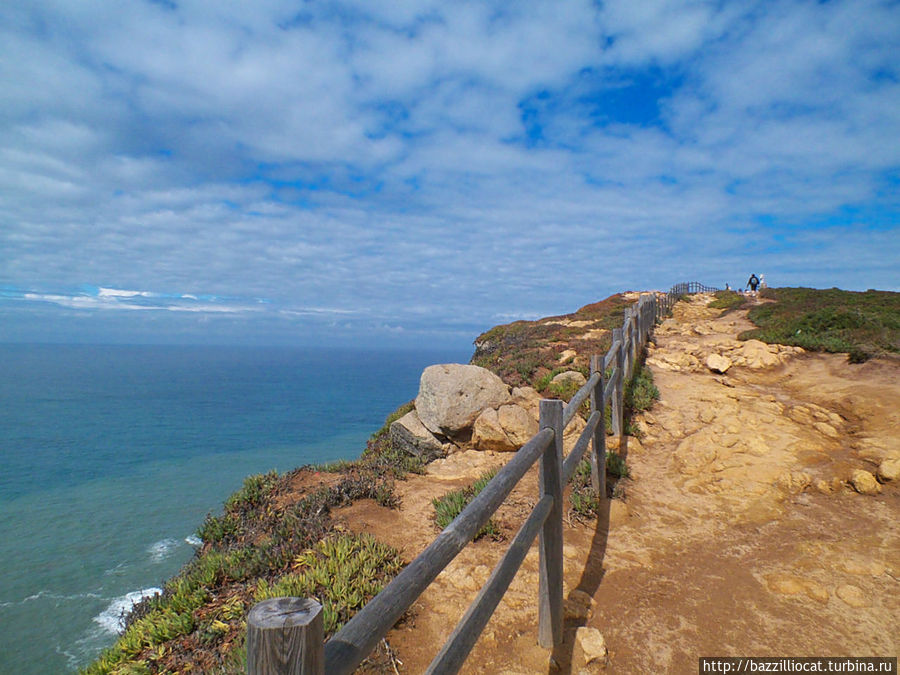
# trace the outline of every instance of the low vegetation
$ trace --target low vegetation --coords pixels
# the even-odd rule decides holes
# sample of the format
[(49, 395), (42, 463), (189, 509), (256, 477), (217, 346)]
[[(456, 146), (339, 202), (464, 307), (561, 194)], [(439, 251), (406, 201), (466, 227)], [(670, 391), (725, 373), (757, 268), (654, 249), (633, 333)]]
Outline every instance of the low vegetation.
[(742, 307), (748, 303), (748, 298), (742, 294), (729, 290), (724, 291), (717, 291), (714, 295), (714, 299), (707, 306), (711, 308), (722, 309), (724, 313)]
[[(435, 523), (442, 530), (447, 527), (496, 475), (496, 471), (489, 471), (482, 474), (477, 481), (467, 487), (449, 492), (440, 497), (432, 500), (435, 511)], [(485, 535), (497, 540), (500, 536), (500, 531), (494, 519), (489, 519), (487, 523), (475, 534), (475, 541)]]
[(630, 418), (633, 414), (649, 410), (660, 397), (660, 393), (653, 380), (652, 373), (641, 361), (636, 367), (631, 381), (626, 384), (624, 392), (624, 403), (626, 418)]
[[(622, 325), (624, 309), (633, 303), (619, 293), (597, 303), (588, 305), (570, 314), (533, 321), (519, 321), (495, 327), (476, 338), (476, 351), (470, 362), (489, 369), (511, 386), (532, 386), (542, 394), (559, 397), (548, 389), (553, 376), (567, 370), (576, 370), (588, 375), (590, 354), (605, 354), (611, 344), (610, 330)], [(565, 356), (566, 350), (572, 350), (576, 355)]]
[[(574, 517), (582, 520), (594, 518), (600, 513), (601, 502), (593, 490), (591, 478), (591, 467), (590, 460), (585, 458), (577, 466), (570, 483), (571, 488), (570, 499), (571, 512)], [(619, 481), (624, 478), (628, 478), (630, 474), (624, 457), (615, 451), (608, 451), (606, 457), (606, 479), (607, 497), (620, 497), (623, 493)]]
[(811, 351), (847, 353), (852, 362), (862, 362), (874, 356), (900, 353), (900, 293), (870, 290), (865, 292), (842, 291), (838, 289), (778, 288), (764, 290), (760, 297), (776, 301), (759, 304), (749, 311), (749, 319), (758, 327), (740, 334), (739, 339), (757, 339), (764, 342), (798, 346)]
[(162, 594), (139, 603), (127, 619), (127, 627), (117, 642), (82, 672), (87, 675), (188, 672), (244, 673), (246, 656), (243, 645), (246, 631), (246, 612), (258, 600), (283, 594), (317, 598), (323, 605), (326, 633), (330, 635), (401, 569), (399, 554), (369, 537), (335, 532), (329, 509), (366, 497), (387, 505), (394, 503), (392, 479), (388, 472), (379, 473), (362, 463), (351, 468), (335, 484), (295, 495), (297, 482), (312, 474), (312, 468), (302, 468), (281, 476), (271, 473), (247, 477), (242, 488), (227, 499), (222, 516), (208, 516), (197, 532), (204, 543), (193, 560), (166, 584)]

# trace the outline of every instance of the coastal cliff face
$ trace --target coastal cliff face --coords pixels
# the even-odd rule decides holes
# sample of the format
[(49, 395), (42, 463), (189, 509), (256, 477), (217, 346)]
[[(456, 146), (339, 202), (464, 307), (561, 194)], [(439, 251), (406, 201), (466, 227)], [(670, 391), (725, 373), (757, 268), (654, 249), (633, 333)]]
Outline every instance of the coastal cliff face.
[[(326, 633), (330, 635), (390, 579), (408, 554), (349, 531), (334, 514), (358, 503), (389, 511), (399, 506), (398, 482), (423, 473), (433, 460), (451, 455), (457, 459), (442, 466), (444, 480), (455, 480), (450, 475), (498, 463), (497, 451), (514, 450), (537, 430), (537, 402), (541, 396), (563, 397), (575, 390), (553, 377), (563, 372), (578, 377), (587, 372), (590, 355), (608, 350), (610, 327), (621, 325), (623, 309), (638, 297), (619, 294), (570, 314), (495, 327), (478, 338), (472, 364), (433, 367), (436, 382), (424, 387), (418, 401), (402, 405), (370, 439), (359, 460), (326, 466), (304, 467), (280, 476), (271, 474), (248, 477), (242, 489), (227, 500), (222, 515), (208, 517), (197, 533), (203, 543), (195, 559), (166, 584), (162, 595), (139, 602), (127, 620), (121, 639), (83, 673), (178, 672), (190, 668), (197, 672), (238, 673), (244, 670), (245, 615), (256, 601), (279, 594), (319, 597), (325, 607)], [(476, 376), (464, 387), (445, 379), (445, 371), (456, 369)], [(426, 504), (420, 517), (431, 524), (432, 508)], [(465, 410), (447, 403), (472, 398)], [(388, 656), (383, 653), (374, 655), (373, 668)], [(349, 563), (355, 572), (334, 561), (338, 559)], [(446, 488), (441, 482), (435, 496)]]

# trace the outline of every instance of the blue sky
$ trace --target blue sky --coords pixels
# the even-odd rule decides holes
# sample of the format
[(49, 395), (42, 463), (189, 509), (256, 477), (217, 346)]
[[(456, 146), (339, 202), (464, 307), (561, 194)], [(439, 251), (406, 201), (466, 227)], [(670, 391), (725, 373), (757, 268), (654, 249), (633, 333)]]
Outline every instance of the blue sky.
[(140, 1), (113, 3), (37, 0), (0, 7), (0, 341), (208, 342), (391, 345), (464, 345), (495, 323), (565, 313), (624, 289), (663, 289), (682, 279), (741, 286), (753, 271), (775, 285), (900, 289), (900, 3), (875, 1), (683, 2), (426, 2)]

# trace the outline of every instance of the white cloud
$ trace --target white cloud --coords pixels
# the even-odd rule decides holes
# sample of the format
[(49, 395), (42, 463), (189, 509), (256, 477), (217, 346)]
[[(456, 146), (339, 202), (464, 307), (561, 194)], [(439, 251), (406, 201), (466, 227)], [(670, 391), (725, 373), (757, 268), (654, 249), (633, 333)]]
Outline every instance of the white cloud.
[[(896, 275), (883, 253), (897, 239), (900, 112), (899, 15), (891, 3), (862, 0), (823, 3), (605, 2), (486, 4), (408, 3), (184, 3), (174, 10), (151, 3), (85, 5), (61, 0), (0, 9), (0, 134), (0, 283), (39, 288), (163, 289), (181, 298), (46, 292), (58, 306), (224, 313), (314, 322), (331, 314), (395, 325), (407, 320), (453, 330), (456, 316), (480, 325), (507, 315), (566, 312), (621, 288), (664, 287), (682, 277), (741, 277), (749, 266), (766, 266), (770, 276), (816, 285), (889, 286)], [(858, 263), (834, 264), (851, 248)], [(205, 295), (252, 300), (206, 302)]]

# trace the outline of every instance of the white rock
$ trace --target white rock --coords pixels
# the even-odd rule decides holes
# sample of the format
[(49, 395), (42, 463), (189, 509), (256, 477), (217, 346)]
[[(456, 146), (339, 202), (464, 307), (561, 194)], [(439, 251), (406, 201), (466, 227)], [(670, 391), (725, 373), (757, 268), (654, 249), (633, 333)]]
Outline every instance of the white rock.
[(898, 480), (900, 477), (900, 458), (890, 458), (882, 461), (879, 466), (877, 474), (879, 479), (884, 482)]
[(706, 361), (706, 365), (711, 371), (724, 374), (732, 365), (731, 361), (728, 357), (715, 353), (714, 353), (709, 355)]
[(576, 631), (576, 639), (582, 650), (584, 655), (584, 659), (586, 664), (597, 661), (604, 661), (607, 656), (607, 648), (603, 637), (598, 629), (590, 627), (579, 627)]
[(861, 494), (870, 495), (880, 494), (881, 488), (874, 475), (867, 471), (859, 469), (852, 471), (850, 481), (855, 490)]
[(423, 371), (420, 381), (420, 386), (415, 405), (419, 418), (426, 428), (434, 434), (452, 436), (472, 426), (479, 414), (486, 408), (496, 408), (508, 402), (510, 398), (508, 387), (495, 374), (479, 366), (456, 364), (431, 365)]
[(579, 387), (583, 386), (586, 382), (586, 378), (581, 372), (575, 371), (566, 371), (556, 375), (551, 381), (552, 383), (562, 385), (571, 382), (575, 383)]

